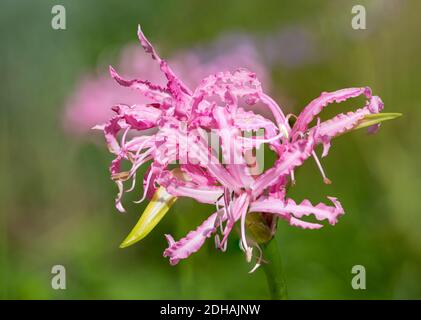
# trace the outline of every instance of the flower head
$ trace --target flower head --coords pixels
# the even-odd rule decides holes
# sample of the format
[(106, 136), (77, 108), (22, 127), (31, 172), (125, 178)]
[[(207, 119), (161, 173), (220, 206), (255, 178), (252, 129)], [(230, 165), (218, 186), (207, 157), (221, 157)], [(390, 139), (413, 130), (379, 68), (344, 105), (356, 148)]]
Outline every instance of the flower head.
[[(279, 105), (263, 91), (261, 84), (254, 73), (245, 69), (209, 75), (192, 91), (174, 72), (165, 60), (161, 58), (139, 28), (138, 34), (141, 45), (158, 64), (167, 81), (166, 86), (160, 86), (145, 80), (123, 78), (110, 66), (111, 76), (122, 86), (135, 90), (149, 100), (147, 104), (113, 106), (115, 114), (107, 123), (95, 127), (104, 131), (109, 150), (116, 156), (110, 167), (111, 177), (117, 183), (119, 191), (116, 201), (117, 210), (124, 211), (122, 200), (126, 181), (131, 179), (132, 183), (127, 192), (135, 189), (136, 174), (140, 166), (151, 163), (144, 179), (144, 186), (139, 202), (148, 199), (152, 199), (138, 223), (122, 245), (127, 246), (143, 238), (159, 221), (178, 197), (188, 197), (200, 202), (215, 205), (215, 211), (197, 228), (178, 241), (167, 235), (168, 246), (163, 255), (169, 258), (171, 264), (175, 264), (200, 249), (206, 239), (214, 235), (217, 248), (225, 250), (228, 238), (235, 224), (240, 223), (241, 245), (249, 262), (253, 256), (253, 248), (257, 248), (258, 253), (256, 266), (260, 265), (262, 258), (259, 243), (263, 241), (256, 231), (255, 224), (263, 225), (270, 238), (274, 234), (277, 219), (281, 218), (292, 226), (308, 229), (320, 229), (324, 220), (333, 226), (345, 212), (336, 197), (328, 197), (331, 204), (312, 204), (308, 199), (298, 203), (286, 196), (289, 185), (295, 182), (295, 170), (311, 157), (316, 161), (325, 183), (330, 183), (315, 152), (315, 146), (323, 144), (323, 156), (327, 156), (332, 138), (356, 128), (370, 125), (372, 131), (383, 118), (375, 116), (384, 108), (379, 96), (373, 96), (368, 87), (357, 87), (322, 93), (320, 97), (310, 102), (296, 118), (295, 124), (291, 127), (288, 121), (292, 115), (285, 115)], [(322, 122), (316, 117), (327, 105), (341, 102), (361, 95), (367, 99), (366, 105), (354, 112), (342, 113), (327, 121)], [(264, 144), (276, 154), (277, 160), (271, 168), (261, 172), (253, 154)], [(267, 107), (273, 116), (271, 120), (252, 110), (258, 104)], [(129, 161), (132, 167), (127, 171), (120, 170), (122, 161)], [(250, 132), (263, 132), (262, 136), (248, 136)], [(306, 221), (306, 217), (312, 215), (318, 223)], [(217, 145), (209, 144), (209, 140), (216, 141)]]

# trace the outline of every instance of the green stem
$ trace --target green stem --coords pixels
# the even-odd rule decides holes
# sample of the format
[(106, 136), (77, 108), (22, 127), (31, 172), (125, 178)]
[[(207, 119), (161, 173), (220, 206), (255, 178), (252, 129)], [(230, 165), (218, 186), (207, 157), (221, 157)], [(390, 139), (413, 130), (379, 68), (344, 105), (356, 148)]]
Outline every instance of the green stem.
[(262, 246), (264, 258), (267, 262), (262, 265), (263, 268), (266, 275), (268, 286), (269, 288), (270, 298), (274, 300), (283, 300), (288, 299), (287, 294), (287, 287), (285, 278), (283, 272), (280, 254), (278, 246), (276, 240), (272, 239), (266, 244)]

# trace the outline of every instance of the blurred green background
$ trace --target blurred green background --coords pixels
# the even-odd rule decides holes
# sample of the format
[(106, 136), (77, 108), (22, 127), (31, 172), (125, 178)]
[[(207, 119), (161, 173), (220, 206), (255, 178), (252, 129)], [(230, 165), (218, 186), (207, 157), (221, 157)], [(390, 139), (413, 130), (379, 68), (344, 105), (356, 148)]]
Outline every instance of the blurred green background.
[[(310, 161), (297, 172), (297, 185), (289, 191), (297, 201), (307, 197), (317, 203), (327, 195), (338, 196), (347, 213), (335, 227), (328, 226), (317, 231), (300, 230), (279, 222), (277, 238), (282, 253), (290, 297), (300, 299), (378, 299), (421, 298), (421, 175), (418, 166), (421, 159), (420, 119), (421, 83), (421, 2), (417, 0), (329, 1), (290, 0), (286, 1), (143, 1), (24, 1), (2, 0), (0, 6), (0, 66), (1, 74), (0, 97), (0, 212), (0, 298), (7, 299), (150, 299), (169, 298), (262, 299), (269, 298), (262, 269), (252, 275), (236, 240), (231, 240), (226, 253), (215, 251), (212, 239), (197, 254), (173, 267), (161, 256), (166, 244), (163, 234), (170, 233), (179, 239), (212, 212), (212, 207), (182, 199), (144, 242), (123, 250), (117, 247), (133, 226), (144, 206), (128, 205), (126, 214), (119, 214), (114, 208), (115, 186), (109, 178), (108, 167), (111, 157), (104, 144), (67, 135), (62, 128), (62, 115), (65, 102), (82, 74), (96, 68), (104, 50), (118, 50), (126, 44), (135, 41), (137, 24), (141, 23), (148, 37), (159, 46), (164, 57), (174, 51), (210, 41), (227, 32), (238, 31), (258, 37), (290, 25), (299, 25), (311, 31), (316, 43), (318, 59), (302, 67), (290, 68), (275, 65), (270, 71), (273, 96), (291, 112), (298, 113), (304, 105), (322, 92), (346, 87), (368, 85), (384, 100), (386, 112), (403, 112), (404, 118), (384, 124), (377, 135), (368, 136), (361, 130), (334, 140), (330, 155), (323, 162), (333, 185), (324, 186), (314, 164)], [(367, 9), (367, 31), (356, 31), (351, 28), (351, 7), (356, 4), (365, 4)], [(51, 28), (51, 7), (56, 4), (65, 5), (67, 17), (67, 29), (59, 32)], [(51, 289), (51, 267), (57, 264), (65, 265), (67, 273), (67, 290)], [(358, 264), (366, 267), (367, 290), (353, 290), (351, 268)], [(326, 112), (326, 116), (355, 106), (355, 101)], [(111, 54), (109, 64), (118, 60)]]

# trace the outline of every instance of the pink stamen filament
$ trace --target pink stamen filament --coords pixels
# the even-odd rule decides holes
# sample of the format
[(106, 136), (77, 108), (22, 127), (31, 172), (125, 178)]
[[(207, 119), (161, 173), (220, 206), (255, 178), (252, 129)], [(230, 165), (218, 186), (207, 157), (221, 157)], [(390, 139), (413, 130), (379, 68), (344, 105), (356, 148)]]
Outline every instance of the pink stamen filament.
[(331, 180), (327, 178), (322, 166), (314, 150), (312, 153), (312, 155), (319, 169), (323, 178), (324, 183), (327, 184), (331, 184)]
[(295, 175), (295, 174), (294, 170), (291, 170), (290, 175), (291, 180), (291, 184), (294, 185), (296, 184)]
[(148, 175), (146, 183), (144, 189), (143, 197), (139, 200), (133, 202), (135, 203), (140, 203), (144, 201), (146, 197), (152, 175), (153, 171), (153, 169), (151, 169)]
[(259, 257), (258, 257), (255, 265), (249, 272), (250, 274), (255, 272), (261, 265), (263, 260), (263, 252), (259, 245), (256, 243), (255, 247), (258, 249), (259, 253)]
[(121, 145), (124, 149), (124, 147), (126, 143), (126, 137), (130, 129), (130, 127), (131, 126), (127, 127), (122, 136), (121, 141)]
[(246, 256), (247, 262), (250, 262), (251, 258), (252, 250), (252, 248), (248, 246), (246, 237), (245, 224), (247, 212), (247, 210), (244, 210), (241, 217), (241, 235), (242, 243), (245, 253), (246, 251)]

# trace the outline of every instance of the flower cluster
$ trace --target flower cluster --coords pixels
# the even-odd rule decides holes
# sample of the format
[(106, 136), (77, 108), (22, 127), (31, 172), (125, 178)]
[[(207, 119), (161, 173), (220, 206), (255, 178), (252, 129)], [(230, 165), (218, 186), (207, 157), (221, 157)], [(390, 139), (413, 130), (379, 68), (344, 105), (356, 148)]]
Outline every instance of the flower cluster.
[[(192, 90), (179, 79), (165, 60), (161, 59), (139, 28), (138, 35), (142, 47), (158, 64), (167, 81), (166, 86), (159, 86), (146, 80), (127, 80), (110, 67), (111, 76), (122, 86), (134, 89), (151, 102), (146, 104), (114, 106), (115, 115), (107, 123), (95, 127), (104, 132), (109, 149), (115, 156), (110, 168), (112, 179), (117, 183), (119, 190), (115, 205), (119, 211), (124, 211), (121, 201), (124, 192), (135, 190), (136, 173), (143, 164), (151, 163), (144, 178), (143, 193), (139, 202), (149, 198), (155, 206), (140, 221), (142, 232), (138, 230), (126, 241), (126, 245), (136, 242), (145, 235), (145, 224), (156, 224), (177, 197), (187, 197), (216, 206), (214, 212), (197, 228), (178, 241), (166, 234), (169, 245), (164, 254), (173, 265), (200, 249), (207, 238), (214, 235), (217, 247), (224, 250), (230, 233), (238, 220), (240, 225), (241, 246), (249, 262), (252, 258), (254, 246), (261, 253), (258, 241), (249, 235), (247, 219), (254, 213), (259, 213), (273, 233), (276, 220), (281, 218), (291, 225), (306, 229), (317, 229), (323, 226), (320, 222), (325, 220), (333, 226), (344, 211), (339, 201), (333, 197), (328, 197), (332, 205), (320, 204), (314, 205), (308, 200), (298, 203), (286, 196), (288, 185), (294, 182), (294, 171), (309, 158), (314, 158), (326, 183), (330, 183), (323, 170), (314, 150), (317, 145), (323, 145), (323, 157), (328, 154), (332, 138), (361, 126), (368, 116), (379, 113), (383, 108), (381, 98), (373, 95), (368, 87), (358, 87), (323, 93), (307, 105), (291, 126), (289, 121), (292, 115), (285, 115), (279, 105), (263, 91), (260, 83), (254, 73), (244, 69), (213, 74), (203, 79), (198, 87)], [(359, 96), (365, 96), (367, 103), (355, 112), (342, 113), (329, 120), (321, 122), (316, 116), (328, 105), (341, 102)], [(262, 172), (256, 169), (253, 152), (264, 144), (276, 154), (277, 159), (272, 167)], [(263, 105), (272, 113), (270, 118), (253, 112), (253, 106)], [(214, 135), (220, 143), (221, 153), (207, 143), (210, 134)], [(264, 137), (246, 137), (247, 133), (264, 130)], [(122, 161), (127, 161), (132, 165), (128, 171), (121, 171)], [(314, 216), (318, 223), (305, 221), (308, 215)], [(369, 122), (372, 132), (379, 125), (375, 122)], [(125, 181), (132, 180), (131, 186), (125, 191)], [(257, 256), (257, 267), (262, 259), (261, 254)]]

